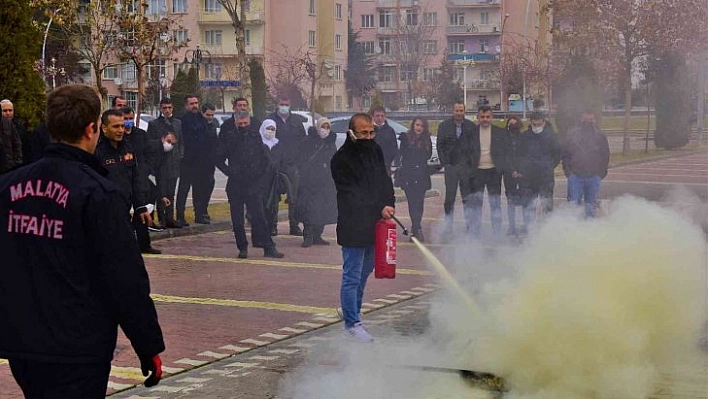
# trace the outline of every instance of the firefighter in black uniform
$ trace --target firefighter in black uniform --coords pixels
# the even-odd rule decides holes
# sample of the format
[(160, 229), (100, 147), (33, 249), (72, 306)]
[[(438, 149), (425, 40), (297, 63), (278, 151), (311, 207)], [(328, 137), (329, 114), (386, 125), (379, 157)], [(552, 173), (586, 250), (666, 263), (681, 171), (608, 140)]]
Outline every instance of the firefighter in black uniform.
[(44, 157), (36, 162), (0, 176), (0, 215), (6, 228), (0, 229), (0, 251), (4, 259), (0, 265), (0, 358), (8, 359), (13, 375), (27, 398), (104, 398), (119, 325), (129, 339), (140, 360), (146, 386), (157, 385), (163, 372), (159, 355), (165, 348), (154, 304), (150, 297), (149, 279), (129, 222), (119, 188), (104, 177), (106, 173), (93, 155), (100, 134), (98, 129), (101, 104), (94, 91), (87, 85), (66, 85), (50, 93), (47, 102), (47, 125), (55, 142), (49, 145)]

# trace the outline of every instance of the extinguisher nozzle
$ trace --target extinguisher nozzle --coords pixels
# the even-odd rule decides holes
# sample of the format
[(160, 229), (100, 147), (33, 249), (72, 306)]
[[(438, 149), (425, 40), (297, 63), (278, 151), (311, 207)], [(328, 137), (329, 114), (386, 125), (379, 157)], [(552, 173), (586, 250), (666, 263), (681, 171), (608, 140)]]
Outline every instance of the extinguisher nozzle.
[(399, 219), (392, 215), (392, 219), (402, 228), (403, 232), (404, 235), (408, 236), (409, 234), (409, 232)]

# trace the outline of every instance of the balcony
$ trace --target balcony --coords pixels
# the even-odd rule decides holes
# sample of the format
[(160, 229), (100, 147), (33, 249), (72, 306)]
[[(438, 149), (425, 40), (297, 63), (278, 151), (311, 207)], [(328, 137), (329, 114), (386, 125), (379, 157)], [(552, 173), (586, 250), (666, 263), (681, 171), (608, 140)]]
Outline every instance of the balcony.
[(453, 62), (471, 61), (478, 62), (494, 62), (499, 61), (499, 54), (479, 53), (470, 53), (466, 54), (449, 54), (449, 60)]
[(466, 24), (464, 25), (453, 25), (447, 27), (447, 34), (455, 36), (482, 35), (494, 35), (501, 34), (500, 30), (499, 25), (484, 25)]
[(491, 80), (472, 79), (468, 79), (466, 87), (467, 91), (496, 91), (500, 89), (499, 82)]
[(501, 0), (447, 0), (447, 8), (480, 8), (501, 7)]
[(264, 54), (264, 46), (260, 45), (247, 45), (246, 48), (246, 54), (251, 55), (263, 56)]
[(416, 0), (377, 0), (376, 8), (396, 8), (400, 7), (403, 8), (407, 8), (418, 7), (420, 1)]
[(232, 57), (237, 55), (235, 45), (227, 45), (223, 44), (219, 45), (212, 45), (202, 44), (198, 47), (202, 50), (208, 51), (212, 58)]
[(224, 8), (218, 11), (209, 11), (201, 10), (199, 14), (199, 23), (206, 24), (231, 24), (232, 21), (229, 15)]
[(378, 27), (377, 30), (377, 34), (380, 35), (388, 36), (395, 35), (399, 33), (396, 27), (394, 26), (390, 26), (392, 27)]
[(395, 79), (394, 77), (393, 81), (386, 82), (382, 81), (378, 81), (376, 84), (376, 89), (378, 90), (392, 92), (390, 91), (395, 91), (400, 89), (406, 87), (405, 82), (404, 82), (399, 85), (398, 86), (396, 81), (395, 83)]

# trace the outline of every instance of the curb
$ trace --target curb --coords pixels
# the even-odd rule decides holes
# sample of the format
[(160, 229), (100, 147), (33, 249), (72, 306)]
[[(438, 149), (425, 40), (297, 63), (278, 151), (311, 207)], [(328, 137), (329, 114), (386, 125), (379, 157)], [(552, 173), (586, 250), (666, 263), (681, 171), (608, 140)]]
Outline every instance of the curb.
[[(164, 239), (202, 234), (218, 231), (232, 230), (232, 224), (230, 220), (222, 220), (220, 221), (215, 221), (207, 225), (193, 223), (189, 226), (176, 229), (169, 229), (169, 228), (159, 232), (150, 232), (151, 241), (158, 241)], [(426, 192), (425, 198), (431, 198), (441, 196), (439, 190), (431, 189)], [(288, 219), (287, 210), (280, 210), (278, 217), (278, 221), (284, 221)], [(396, 195), (395, 199), (396, 203), (406, 202), (407, 198), (404, 194)]]

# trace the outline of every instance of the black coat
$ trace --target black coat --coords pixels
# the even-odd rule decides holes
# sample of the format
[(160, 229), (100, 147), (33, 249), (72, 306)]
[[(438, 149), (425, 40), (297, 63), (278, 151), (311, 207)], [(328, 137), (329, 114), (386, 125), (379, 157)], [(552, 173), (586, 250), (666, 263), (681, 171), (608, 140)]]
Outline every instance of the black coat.
[[(506, 130), (493, 124), (491, 126), (491, 148), (490, 148), (492, 160), (495, 168), (498, 172), (503, 173), (506, 167), (505, 164), (508, 148), (508, 136)], [(481, 155), (480, 132), (480, 128), (478, 125), (474, 136), (475, 144), (474, 148), (476, 152), (475, 157), (476, 160), (475, 167), (479, 165), (480, 155)]]
[(164, 115), (149, 122), (147, 131), (149, 140), (156, 142), (161, 142), (162, 138), (169, 132), (173, 132), (176, 138), (177, 142), (173, 150), (167, 153), (160, 151), (160, 158), (159, 162), (160, 166), (158, 172), (158, 179), (175, 179), (180, 177), (180, 165), (184, 155), (184, 148), (181, 121), (173, 116), (172, 118), (165, 118)]
[(103, 177), (106, 172), (92, 155), (80, 149), (63, 144), (50, 144), (43, 159), (0, 177), (0, 208), (5, 216), (28, 218), (29, 224), (15, 223), (0, 230), (0, 248), (3, 258), (0, 268), (0, 358), (16, 358), (57, 363), (99, 363), (111, 360), (116, 346), (118, 325), (122, 328), (138, 355), (151, 357), (163, 351), (165, 347), (155, 308), (150, 296), (149, 279), (117, 186)]
[(324, 139), (320, 138), (313, 126), (309, 131), (309, 135), (300, 146), (298, 168), (300, 175), (298, 198), (296, 206), (297, 219), (305, 224), (320, 225), (333, 224), (337, 222), (337, 209), (336, 190), (332, 175), (330, 162), (336, 151), (336, 133), (331, 133)]
[(535, 183), (552, 182), (554, 178), (554, 169), (559, 164), (561, 157), (561, 150), (555, 133), (550, 123), (546, 123), (544, 130), (538, 134), (534, 133), (530, 128), (525, 131), (521, 134), (520, 149), (520, 166), (518, 172), (522, 175), (522, 179), (528, 182)]
[(449, 119), (444, 121), (440, 124), (438, 129), (437, 148), (440, 161), (443, 166), (452, 165), (461, 168), (471, 176), (476, 169), (479, 162), (479, 139), (477, 127), (474, 123), (464, 118), (462, 125), (462, 135), (458, 138), (456, 134), (456, 127), (453, 119)]
[(116, 184), (123, 195), (126, 207), (124, 215), (128, 215), (131, 206), (139, 213), (145, 212), (148, 201), (149, 189), (147, 175), (143, 174), (143, 169), (139, 167), (136, 154), (128, 141), (119, 141), (117, 148), (113, 147), (110, 141), (103, 136), (101, 136), (95, 152), (100, 164), (108, 171), (106, 178)]
[(227, 193), (243, 190), (247, 190), (249, 194), (264, 196), (273, 181), (274, 170), (272, 166), (267, 146), (263, 143), (259, 132), (252, 126), (242, 129), (237, 129), (234, 118), (230, 118), (223, 123), (218, 139), (218, 144), (214, 159), (214, 163), (228, 178), (226, 189)]
[[(305, 118), (297, 114), (289, 114), (287, 120), (283, 120), (276, 111), (265, 119), (270, 119), (276, 122), (276, 136), (279, 140), (279, 144), (282, 146), (285, 156), (289, 158), (288, 162), (293, 164), (296, 162), (298, 155), (297, 153), (300, 145), (307, 135), (303, 123), (306, 121)], [(260, 125), (256, 126), (253, 122), (251, 125), (258, 132)]]
[(401, 186), (406, 191), (424, 192), (431, 188), (431, 180), (427, 162), (430, 158), (432, 154), (432, 142), (430, 136), (426, 134), (416, 140), (411, 138), (415, 136), (415, 133), (401, 133), (400, 138), (401, 171), (400, 175), (402, 179)]
[(375, 240), (375, 223), (382, 218), (381, 212), (385, 206), (395, 206), (395, 199), (393, 186), (384, 163), (382, 151), (378, 145), (366, 148), (354, 143), (348, 136), (342, 147), (336, 152), (331, 161), (331, 169), (337, 192), (338, 219), (337, 224), (337, 240), (339, 245), (346, 247), (361, 247), (373, 245)]
[(210, 129), (206, 119), (200, 112), (186, 112), (181, 119), (182, 133), (184, 144), (184, 156), (181, 163), (181, 167), (196, 171), (200, 171), (206, 173), (214, 173), (214, 165), (213, 160), (217, 142), (217, 137), (215, 129)]
[(376, 134), (374, 138), (377, 143), (381, 148), (384, 158), (384, 162), (387, 168), (391, 167), (393, 161), (398, 158), (399, 151), (396, 133), (386, 120), (382, 126), (375, 126), (375, 132)]

